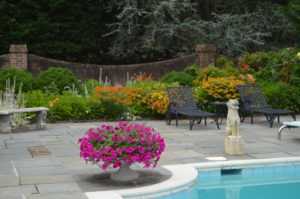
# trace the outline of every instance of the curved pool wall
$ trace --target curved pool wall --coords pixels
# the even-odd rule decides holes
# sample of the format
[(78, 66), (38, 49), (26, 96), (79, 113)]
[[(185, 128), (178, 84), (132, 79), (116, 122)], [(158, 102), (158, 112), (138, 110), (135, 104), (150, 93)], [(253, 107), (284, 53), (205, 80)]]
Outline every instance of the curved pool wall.
[(171, 177), (165, 181), (152, 185), (143, 187), (128, 189), (108, 191), (88, 192), (84, 194), (90, 199), (141, 199), (158, 198), (164, 196), (170, 195), (176, 193), (180, 193), (185, 190), (188, 190), (196, 184), (197, 180), (198, 174), (197, 170), (193, 167), (189, 165), (173, 165), (169, 166), (162, 166), (173, 174)]
[(171, 172), (172, 174), (171, 178), (163, 182), (149, 186), (144, 187), (121, 190), (108, 191), (90, 192), (85, 193), (89, 199), (128, 199), (126, 198), (135, 199), (150, 199), (148, 198), (165, 199), (171, 198), (173, 199), (182, 198), (182, 196), (190, 195), (196, 194), (192, 188), (196, 183), (198, 179), (205, 178), (204, 174), (205, 175), (216, 176), (216, 177), (220, 176), (222, 171), (227, 170), (233, 170), (237, 169), (244, 173), (249, 173), (262, 172), (262, 168), (267, 168), (263, 170), (266, 170), (275, 168), (278, 169), (284, 169), (288, 167), (290, 169), (300, 169), (300, 157), (290, 157), (286, 158), (259, 159), (249, 160), (243, 160), (225, 161), (215, 162), (197, 163), (180, 165), (164, 166), (163, 167)]

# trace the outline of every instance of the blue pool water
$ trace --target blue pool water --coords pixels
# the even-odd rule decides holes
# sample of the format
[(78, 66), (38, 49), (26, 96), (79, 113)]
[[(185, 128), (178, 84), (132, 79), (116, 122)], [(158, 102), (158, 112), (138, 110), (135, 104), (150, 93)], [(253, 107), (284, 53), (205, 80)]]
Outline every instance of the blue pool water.
[(193, 188), (167, 196), (158, 199), (300, 199), (300, 166), (290, 165), (292, 166), (272, 167), (254, 168), (240, 169), (217, 171), (199, 172), (197, 184)]

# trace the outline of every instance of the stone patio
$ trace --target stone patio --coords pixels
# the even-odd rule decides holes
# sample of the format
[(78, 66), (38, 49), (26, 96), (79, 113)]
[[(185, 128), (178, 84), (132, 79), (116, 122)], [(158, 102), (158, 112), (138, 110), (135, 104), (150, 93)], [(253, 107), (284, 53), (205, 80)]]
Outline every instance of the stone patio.
[[(117, 186), (109, 181), (109, 173), (98, 168), (98, 165), (86, 165), (83, 159), (79, 158), (79, 150), (78, 139), (82, 137), (87, 129), (101, 125), (104, 122), (91, 122), (89, 123), (65, 123), (47, 124), (47, 130), (31, 131), (7, 134), (0, 134), (0, 199), (87, 199), (86, 192), (120, 189), (126, 189), (141, 186), (145, 186), (152, 181), (151, 176), (155, 173), (160, 173), (160, 177), (157, 182), (168, 178), (170, 174), (161, 167), (145, 170), (140, 164), (134, 167), (144, 173), (144, 184), (122, 184)], [(225, 154), (224, 144), (225, 134), (225, 124), (224, 120), (219, 131), (212, 120), (208, 120), (207, 126), (195, 124), (192, 131), (188, 131), (189, 125), (187, 120), (179, 120), (179, 127), (176, 127), (174, 122), (169, 126), (163, 121), (142, 121), (141, 123), (146, 122), (148, 126), (154, 127), (160, 131), (166, 142), (166, 151), (162, 156), (159, 165), (165, 165), (195, 163), (212, 161), (207, 159), (213, 157), (223, 157), (228, 160), (253, 159), (263, 159), (268, 158), (300, 156), (300, 136), (299, 129), (284, 130), (282, 136), (282, 140), (277, 140), (277, 131), (281, 124), (275, 123), (273, 128), (269, 128), (269, 124), (264, 117), (256, 117), (251, 125), (248, 117), (245, 122), (241, 124), (240, 132), (245, 142), (245, 154), (238, 156), (230, 156)], [(291, 117), (282, 117), (281, 121), (291, 121)]]

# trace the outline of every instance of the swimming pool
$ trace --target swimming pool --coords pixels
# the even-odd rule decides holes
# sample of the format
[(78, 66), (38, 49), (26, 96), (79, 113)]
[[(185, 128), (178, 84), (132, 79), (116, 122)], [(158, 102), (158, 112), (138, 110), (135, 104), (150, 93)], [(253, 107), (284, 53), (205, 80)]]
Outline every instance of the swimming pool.
[(218, 168), (201, 168), (200, 167), (196, 185), (191, 188), (191, 189), (172, 194), (168, 196), (159, 197), (159, 199), (270, 199), (300, 199), (300, 164), (297, 162), (282, 161), (277, 162), (271, 161), (263, 164), (263, 161), (253, 162), (247, 165), (243, 164), (239, 166), (238, 164), (229, 166), (229, 164), (221, 166)]
[(300, 199), (300, 157), (292, 157), (288, 158), (261, 159), (251, 160), (226, 161), (218, 162), (212, 162), (181, 165), (163, 166), (172, 173), (172, 177), (164, 182), (145, 187), (122, 190), (94, 192), (86, 193), (89, 199), (103, 198), (118, 199), (155, 199), (236, 199)]

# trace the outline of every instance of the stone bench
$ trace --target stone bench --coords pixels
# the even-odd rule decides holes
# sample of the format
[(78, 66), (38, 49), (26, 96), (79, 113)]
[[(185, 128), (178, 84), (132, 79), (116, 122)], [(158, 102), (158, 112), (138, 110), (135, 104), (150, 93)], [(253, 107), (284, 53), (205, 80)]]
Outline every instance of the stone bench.
[(43, 107), (35, 107), (33, 108), (28, 108), (16, 109), (0, 110), (0, 133), (8, 133), (12, 132), (12, 127), (11, 129), (10, 123), (13, 117), (13, 114), (18, 113), (36, 112), (36, 129), (45, 129), (46, 127), (46, 121), (47, 111), (50, 109)]

